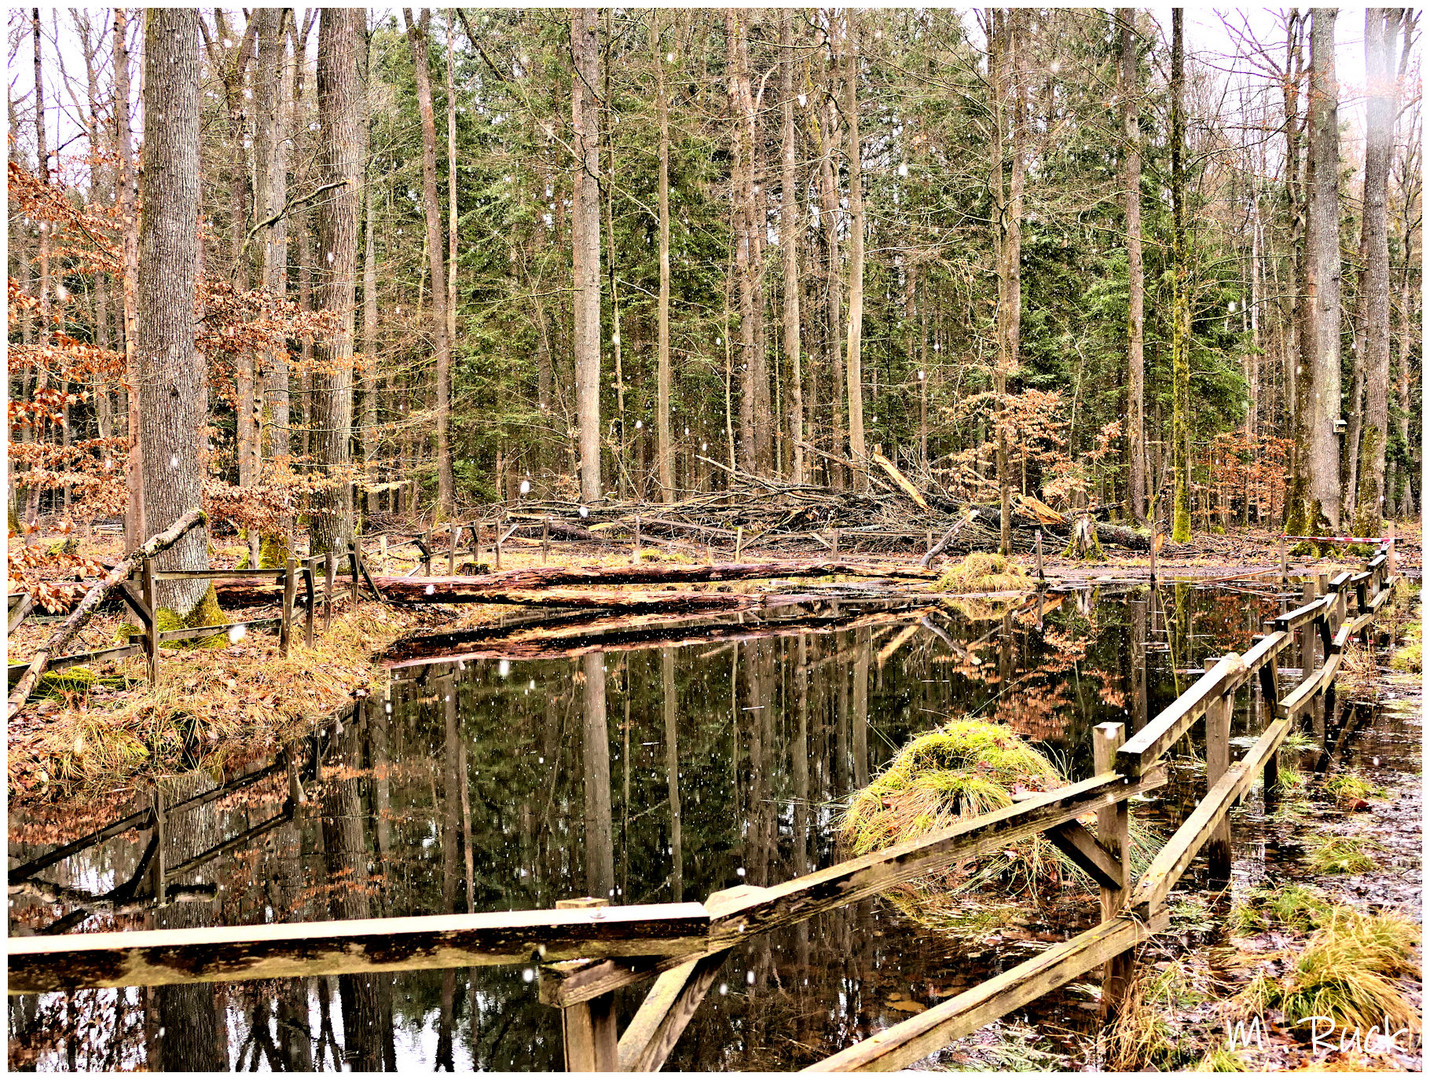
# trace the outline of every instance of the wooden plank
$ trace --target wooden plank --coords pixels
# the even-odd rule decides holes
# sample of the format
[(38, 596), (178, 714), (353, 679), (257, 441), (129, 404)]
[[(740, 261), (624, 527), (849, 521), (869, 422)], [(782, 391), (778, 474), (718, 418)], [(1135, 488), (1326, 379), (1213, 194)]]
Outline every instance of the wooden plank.
[(1291, 645), (1293, 638), (1283, 630), (1259, 637), (1250, 649), (1242, 655), (1243, 662), (1249, 673), (1258, 671), (1267, 665), (1274, 667), (1279, 654)]
[(18, 627), (33, 609), (33, 599), (31, 594), (27, 592), (18, 594), (19, 599), (9, 607), (7, 638)]
[[(1230, 764), (1230, 737), (1232, 713), (1232, 700), (1230, 694), (1223, 694), (1208, 707), (1206, 715), (1206, 780), (1209, 792), (1226, 772)], [(1207, 844), (1211, 883), (1216, 887), (1230, 882), (1232, 859), (1230, 818), (1224, 814), (1213, 828)]]
[(169, 571), (156, 571), (154, 575), (155, 580), (192, 580), (201, 579), (216, 580), (253, 578), (272, 579), (276, 584), (282, 581), (285, 571), (281, 568), (269, 569), (220, 569)]
[(1049, 841), (1072, 860), (1078, 867), (1091, 876), (1100, 888), (1119, 889), (1124, 886), (1121, 863), (1080, 823), (1073, 821), (1064, 823), (1048, 830), (1044, 834)]
[(618, 1042), (617, 1069), (624, 1072), (652, 1072), (659, 1071), (716, 979), (729, 953), (727, 949), (705, 954), (661, 975)]
[[(1126, 898), (1130, 875), (1130, 818), (1128, 801), (1124, 800), (1097, 811), (1097, 841), (1114, 857), (1116, 869), (1113, 886), (1100, 888), (1100, 911), (1103, 922), (1113, 918), (1121, 911)], [(1130, 954), (1119, 954), (1105, 961), (1102, 974), (1102, 1012), (1105, 1019), (1109, 1019), (1122, 1010), (1130, 992), (1132, 981), (1132, 959)], [(1112, 768), (1116, 750), (1125, 742), (1125, 726), (1120, 723), (1103, 723), (1093, 730), (1094, 768), (1100, 772)]]
[(1225, 693), (1233, 690), (1249, 677), (1249, 670), (1240, 654), (1228, 653), (1148, 724), (1117, 750), (1118, 767), (1130, 775), (1141, 774), (1161, 757), (1205, 712), (1209, 704)]
[(965, 1035), (1067, 983), (1151, 936), (1151, 929), (1127, 915), (1103, 923), (1063, 943), (1058, 944), (983, 983), (813, 1065), (802, 1071), (896, 1071), (910, 1066)]
[(713, 910), (712, 945), (734, 944), (751, 935), (776, 926), (787, 925), (888, 889), (893, 885), (955, 862), (996, 851), (1010, 843), (1165, 784), (1165, 771), (1157, 769), (1137, 781), (1106, 773), (956, 824), (928, 836), (883, 849), (777, 885), (735, 903), (725, 915)]
[(185, 640), (196, 637), (215, 636), (239, 626), (248, 627), (278, 624), (282, 622), (278, 616), (269, 618), (244, 620), (240, 622), (179, 629), (159, 632), (159, 641)]
[(55, 938), (34, 937), (9, 939), (9, 993), (36, 993), (78, 988), (176, 984), (299, 976), (527, 963), (538, 951), (549, 961), (587, 957), (685, 955), (706, 951), (711, 917), (702, 904), (686, 903), (625, 906), (594, 910), (520, 911), (418, 917), (88, 934)]
[(1292, 631), (1311, 622), (1324, 611), (1328, 610), (1333, 601), (1333, 597), (1327, 594), (1285, 614), (1274, 617), (1272, 621), (1277, 630)]
[(1297, 717), (1311, 706), (1313, 698), (1331, 684), (1335, 678), (1341, 662), (1341, 653), (1334, 651), (1321, 669), (1310, 677), (1304, 680), (1285, 698), (1277, 705), (1277, 715), (1283, 717)]
[(1143, 919), (1160, 910), (1168, 893), (1212, 834), (1237, 798), (1245, 792), (1265, 761), (1283, 742), (1292, 725), (1291, 718), (1282, 718), (1267, 728), (1242, 761), (1230, 767), (1208, 792), (1169, 841), (1163, 846), (1137, 884), (1130, 901), (1133, 913)]

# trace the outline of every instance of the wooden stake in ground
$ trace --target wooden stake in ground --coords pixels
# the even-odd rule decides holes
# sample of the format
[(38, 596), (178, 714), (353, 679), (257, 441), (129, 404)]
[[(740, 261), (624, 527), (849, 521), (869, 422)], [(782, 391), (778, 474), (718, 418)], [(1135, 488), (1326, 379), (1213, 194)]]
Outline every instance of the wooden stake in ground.
[[(943, 552), (961, 530), (977, 517), (977, 509), (971, 509), (966, 517), (951, 528), (938, 543), (929, 549), (921, 559), (919, 564), (921, 568), (927, 569), (935, 557)], [(837, 555), (837, 546), (835, 551)]]
[(206, 522), (206, 516), (200, 507), (195, 507), (184, 514), (165, 531), (151, 538), (114, 567), (105, 578), (91, 589), (62, 625), (39, 649), (9, 699), (8, 718), (13, 719), (35, 686), (51, 658), (61, 653), (93, 615), (108, 592), (131, 575), (136, 565), (173, 545), (191, 529)]

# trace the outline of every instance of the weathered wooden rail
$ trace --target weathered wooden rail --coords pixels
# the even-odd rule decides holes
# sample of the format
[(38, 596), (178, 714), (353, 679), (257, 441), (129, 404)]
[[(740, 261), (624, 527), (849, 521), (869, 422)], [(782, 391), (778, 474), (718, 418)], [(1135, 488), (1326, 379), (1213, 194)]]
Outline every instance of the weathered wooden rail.
[[(575, 1069), (650, 1071), (661, 1067), (718, 974), (726, 955), (754, 935), (795, 923), (1033, 834), (1044, 834), (1098, 882), (1102, 917), (1100, 923), (981, 984), (811, 1066), (814, 1071), (901, 1069), (1003, 1015), (1101, 966), (1104, 1009), (1116, 1010), (1130, 991), (1133, 947), (1168, 926), (1167, 895), (1205, 847), (1213, 880), (1230, 877), (1230, 810), (1260, 776), (1270, 799), (1276, 792), (1279, 747), (1304, 716), (1334, 704), (1334, 680), (1350, 636), (1365, 633), (1395, 587), (1393, 556), (1387, 548), (1359, 570), (1307, 587), (1304, 605), (1277, 617), (1249, 650), (1208, 661), (1206, 673), (1129, 740), (1120, 723), (1094, 729), (1094, 776), (950, 827), (768, 888), (743, 886), (711, 895), (705, 903), (611, 907), (590, 899), (557, 909), (434, 917), (10, 939), (10, 993), (116, 986), (525, 962), (540, 954), (542, 1000), (562, 1010), (567, 1067)], [(1137, 881), (1129, 869), (1128, 800), (1165, 784), (1164, 754), (1200, 719), (1206, 721), (1208, 791)], [(1262, 731), (1242, 759), (1231, 763), (1229, 735), (1233, 696), (1253, 682), (1260, 690)], [(655, 983), (624, 1033), (616, 1032), (613, 991), (654, 977)], [(1293, 653), (1299, 663), (1298, 682), (1284, 697), (1279, 690), (1283, 658)], [(1092, 830), (1078, 819), (1096, 813)]]

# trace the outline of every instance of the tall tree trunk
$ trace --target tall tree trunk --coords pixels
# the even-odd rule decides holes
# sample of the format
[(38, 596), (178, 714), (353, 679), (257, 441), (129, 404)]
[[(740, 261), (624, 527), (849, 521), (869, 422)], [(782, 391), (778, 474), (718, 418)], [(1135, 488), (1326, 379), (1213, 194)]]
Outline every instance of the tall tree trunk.
[(451, 345), (446, 308), (448, 298), (440, 207), (437, 193), (435, 116), (429, 69), (428, 38), (429, 10), (423, 8), (416, 23), (412, 19), (410, 9), (403, 8), (407, 36), (413, 62), (423, 140), (423, 199), (431, 290), (432, 328), (436, 357), (436, 421), (439, 516), (451, 516), (454, 484), (450, 434), (450, 369)]
[[(377, 413), (377, 395), (380, 341), (378, 313), (376, 249), (377, 205), (376, 193), (378, 188), (377, 165), (371, 158), (372, 116), (370, 107), (368, 122), (369, 159), (365, 164), (364, 190), (366, 203), (364, 256), (362, 276), (363, 298), (363, 385), (361, 436), (364, 475), (368, 483), (374, 482), (378, 462), (379, 436)], [(366, 500), (368, 514), (377, 513), (379, 492), (369, 491)]]
[(136, 351), (136, 290), (138, 263), (138, 223), (136, 205), (137, 172), (134, 161), (130, 120), (130, 63), (127, 42), (128, 15), (124, 8), (115, 8), (113, 18), (116, 150), (118, 158), (117, 199), (123, 231), (123, 266), (122, 291), (128, 410), (127, 425), (129, 453), (125, 523), (126, 550), (134, 550), (148, 538), (144, 507), (144, 476), (140, 413), (140, 376)]
[(1340, 473), (1336, 426), (1341, 417), (1340, 352), (1340, 303), (1338, 86), (1336, 80), (1334, 53), (1335, 9), (1314, 9), (1311, 40), (1311, 78), (1308, 103), (1310, 132), (1308, 144), (1310, 181), (1307, 241), (1307, 269), (1310, 336), (1304, 343), (1302, 366), (1311, 373), (1310, 413), (1307, 417), (1306, 473), (1308, 482), (1309, 526), (1313, 533), (1322, 528), (1340, 529)]
[(846, 373), (849, 404), (849, 454), (856, 467), (855, 488), (863, 492), (868, 486), (862, 395), (862, 375), (861, 356), (864, 290), (864, 206), (862, 182), (862, 157), (859, 134), (857, 88), (859, 61), (859, 28), (855, 15), (848, 13), (845, 20), (846, 75), (844, 108), (848, 135), (848, 150), (850, 221), (850, 278)]
[(1125, 149), (1124, 197), (1129, 277), (1128, 360), (1128, 405), (1126, 417), (1128, 427), (1129, 509), (1134, 522), (1145, 525), (1147, 519), (1144, 402), (1144, 358), (1143, 353), (1144, 291), (1140, 201), (1142, 161), (1138, 114), (1138, 45), (1134, 25), (1136, 9), (1119, 8), (1120, 41), (1119, 93)]
[(593, 503), (601, 498), (600, 437), (600, 342), (599, 109), (596, 91), (599, 75), (599, 58), (595, 9), (572, 9), (571, 37), (574, 68), (572, 87), (573, 126), (577, 159), (573, 181), (572, 220), (574, 315), (573, 349), (575, 358), (582, 500)]
[(1359, 450), (1360, 491), (1355, 516), (1356, 535), (1379, 535), (1385, 504), (1385, 477), (1390, 367), (1390, 284), (1388, 222), (1388, 187), (1397, 102), (1395, 51), (1402, 13), (1399, 9), (1366, 9), (1365, 48), (1367, 84), (1365, 170), (1362, 243), (1367, 251), (1360, 292), (1365, 298), (1364, 349), (1356, 358), (1366, 374), (1364, 425)]
[(1311, 371), (1302, 361), (1310, 328), (1307, 278), (1309, 253), (1306, 244), (1306, 194), (1309, 183), (1309, 155), (1302, 156), (1302, 142), (1307, 122), (1300, 105), (1301, 85), (1306, 76), (1304, 40), (1308, 12), (1293, 11), (1287, 21), (1287, 73), (1283, 83), (1283, 129), (1286, 146), (1286, 216), (1290, 222), (1288, 238), (1288, 287), (1281, 291), (1295, 300), (1283, 313), (1289, 334), (1284, 356), (1285, 397), (1293, 435), (1290, 477), (1286, 493), (1285, 532), (1302, 536), (1313, 531), (1309, 515), (1307, 457)]
[(756, 200), (753, 193), (753, 125), (746, 124), (746, 100), (749, 96), (749, 83), (746, 11), (726, 8), (725, 17), (729, 103), (732, 138), (731, 180), (734, 195), (735, 261), (739, 293), (740, 337), (740, 461), (743, 468), (751, 473), (759, 473), (756, 427), (756, 317), (755, 280), (759, 272), (752, 248)]
[(670, 276), (669, 161), (669, 107), (664, 58), (661, 54), (659, 18), (653, 12), (650, 33), (652, 57), (657, 73), (657, 108), (659, 131), (658, 164), (659, 270), (657, 372), (657, 448), (658, 472), (662, 503), (674, 502), (673, 457), (670, 426), (671, 371), (670, 364), (670, 323), (669, 316), (671, 281)]
[(790, 9), (782, 9), (780, 22), (782, 126), (781, 231), (780, 239), (783, 261), (783, 315), (784, 351), (791, 375), (790, 414), (793, 455), (793, 483), (805, 483), (803, 376), (801, 354), (798, 260), (797, 247), (800, 230), (796, 184), (796, 157), (793, 90), (794, 47), (792, 15)]
[[(37, 162), (39, 180), (47, 187), (50, 182), (49, 157), (45, 111), (42, 59), (40, 8), (32, 8), (32, 23)], [(39, 233), (38, 248), (39, 279), (38, 312), (39, 333), (38, 344), (43, 347), (49, 344), (52, 327), (50, 272), (51, 234), (55, 223), (42, 219), (38, 224)], [(26, 523), (33, 526), (38, 513), (40, 490), (37, 486), (30, 486), (27, 499)], [(42, 363), (36, 369), (35, 395), (45, 390), (48, 382), (48, 364)], [(44, 440), (43, 431), (51, 422), (37, 417), (34, 428), (34, 437), (37, 443)]]
[[(272, 221), (262, 231), (262, 286), (271, 305), (286, 299), (288, 239), (287, 200), (287, 145), (289, 109), (287, 100), (291, 93), (290, 66), (287, 44), (289, 9), (255, 9), (259, 55), (256, 70), (254, 155), (255, 217), (260, 222)], [(288, 352), (285, 339), (272, 340), (261, 354), (262, 399), (253, 403), (256, 438), (255, 457), (286, 458), (289, 452), (287, 405)], [(281, 419), (277, 409), (280, 393), (283, 408)]]
[(458, 231), (456, 116), (456, 95), (454, 75), (455, 28), (449, 10), (447, 22), (447, 41), (445, 75), (448, 167), (448, 232), (446, 321), (449, 344), (456, 345)]
[[(820, 213), (826, 252), (826, 320), (825, 335), (830, 356), (831, 386), (831, 450), (839, 454), (844, 444), (844, 414), (843, 407), (845, 374), (842, 345), (839, 331), (842, 326), (841, 302), (842, 286), (839, 270), (839, 256), (836, 211), (838, 201), (837, 182), (833, 166), (834, 122), (834, 102), (830, 100), (819, 109), (821, 198)], [(831, 461), (828, 465), (832, 488), (838, 490), (844, 487), (843, 467)], [(829, 78), (833, 81), (833, 60)]]
[(1184, 109), (1183, 10), (1174, 7), (1171, 84), (1170, 88), (1172, 117), (1171, 129), (1173, 229), (1173, 294), (1171, 340), (1172, 362), (1172, 455), (1175, 491), (1172, 521), (1172, 539), (1178, 542), (1188, 541), (1191, 535), (1190, 448), (1190, 272), (1186, 230), (1186, 206), (1187, 186)]
[[(196, 351), (194, 335), (200, 201), (200, 81), (198, 12), (194, 9), (151, 9), (146, 12), (144, 107), (146, 156), (140, 182), (142, 206), (136, 298), (141, 440), (144, 453), (144, 520), (164, 528), (202, 501), (203, 467), (200, 457), (207, 414), (204, 359)], [(208, 569), (208, 527), (194, 528), (157, 558), (160, 570)], [(162, 580), (157, 585), (157, 603), (186, 618), (210, 587), (204, 580)]]
[[(1023, 12), (1007, 9), (1001, 13), (990, 13), (990, 48), (997, 50), (989, 67), (995, 96), (995, 109), (996, 237), (999, 291), (997, 317), (997, 355), (994, 371), (996, 405), (999, 415), (996, 425), (996, 465), (1000, 504), (1000, 550), (1005, 554), (1011, 553), (1011, 475), (1008, 450), (1008, 431), (1002, 415), (1007, 411), (1008, 377), (1017, 370), (1020, 345), (1021, 313), (1021, 220), (1023, 212), (1025, 174), (1023, 81), (1021, 52)], [(1003, 149), (1005, 132), (1010, 148), (1005, 195)]]
[(313, 552), (339, 552), (353, 543), (353, 510), (348, 466), (351, 461), (355, 295), (357, 268), (357, 245), (365, 153), (364, 143), (366, 107), (360, 67), (365, 49), (366, 10), (324, 8), (320, 16), (317, 79), (319, 130), (317, 162), (320, 183), (336, 185), (318, 204), (318, 252), (314, 274), (319, 306), (336, 317), (337, 328), (315, 341), (315, 368), (312, 375), (312, 408), (315, 464), (328, 483), (316, 494), (310, 546)]

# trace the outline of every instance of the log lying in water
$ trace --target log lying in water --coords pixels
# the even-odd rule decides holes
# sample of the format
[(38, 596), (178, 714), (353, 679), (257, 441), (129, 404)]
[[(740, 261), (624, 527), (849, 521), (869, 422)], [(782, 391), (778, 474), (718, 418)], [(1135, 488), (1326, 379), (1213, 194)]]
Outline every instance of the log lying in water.
[[(578, 606), (574, 599), (559, 603), (554, 592), (565, 587), (594, 588), (605, 586), (652, 585), (834, 576), (848, 576), (929, 580), (932, 573), (907, 565), (798, 560), (783, 560), (754, 563), (619, 566), (600, 568), (543, 567), (520, 569), (482, 576), (413, 578), (377, 575), (373, 580), (385, 599), (423, 603), (473, 603), (548, 604), (552, 606)], [(215, 583), (220, 602), (233, 606), (273, 601), (279, 594), (279, 588), (257, 577), (221, 580)], [(614, 597), (592, 592), (591, 606), (603, 606)]]

